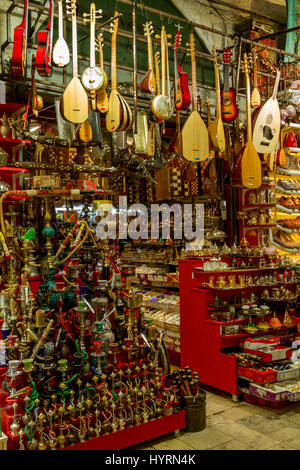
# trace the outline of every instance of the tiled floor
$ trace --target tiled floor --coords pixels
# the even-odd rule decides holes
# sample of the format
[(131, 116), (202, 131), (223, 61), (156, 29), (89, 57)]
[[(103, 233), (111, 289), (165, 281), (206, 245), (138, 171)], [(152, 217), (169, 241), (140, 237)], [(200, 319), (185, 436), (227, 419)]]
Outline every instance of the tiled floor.
[(147, 450), (245, 450), (300, 450), (300, 403), (291, 404), (280, 410), (267, 409), (248, 404), (244, 402), (234, 403), (231, 399), (207, 391), (206, 409), (206, 427), (203, 431), (192, 433), (180, 432), (179, 436), (170, 435), (148, 442), (143, 445), (134, 447), (134, 449)]

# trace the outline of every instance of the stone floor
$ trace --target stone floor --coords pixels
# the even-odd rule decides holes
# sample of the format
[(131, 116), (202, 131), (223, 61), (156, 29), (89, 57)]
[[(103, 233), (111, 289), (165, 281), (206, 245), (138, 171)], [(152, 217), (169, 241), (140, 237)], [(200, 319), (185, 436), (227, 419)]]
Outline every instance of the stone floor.
[(206, 391), (206, 428), (202, 431), (193, 433), (181, 432), (175, 438), (174, 434), (147, 442), (140, 446), (136, 446), (131, 449), (140, 450), (265, 450), (300, 450), (300, 402), (288, 405), (280, 410), (262, 408), (243, 402), (235, 403), (229, 398)]

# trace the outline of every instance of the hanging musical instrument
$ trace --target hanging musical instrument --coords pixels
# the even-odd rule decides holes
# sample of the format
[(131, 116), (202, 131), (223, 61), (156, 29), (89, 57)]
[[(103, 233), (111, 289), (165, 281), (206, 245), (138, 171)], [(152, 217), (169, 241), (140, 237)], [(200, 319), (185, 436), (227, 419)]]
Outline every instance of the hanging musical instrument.
[[(151, 104), (151, 109), (154, 116), (158, 121), (170, 119), (173, 114), (173, 106), (171, 98), (170, 89), (169, 65), (168, 56), (168, 39), (172, 35), (167, 35), (164, 25), (161, 31), (161, 35), (155, 35), (156, 39), (161, 39), (161, 53), (162, 75), (162, 93), (156, 95)], [(167, 93), (166, 90), (166, 79), (167, 81)]]
[(63, 31), (63, 0), (58, 0), (58, 38), (53, 48), (53, 52), (52, 57), (53, 63), (59, 67), (64, 67), (69, 64), (70, 59), (70, 55), (68, 46), (64, 38)]
[(36, 68), (40, 76), (51, 76), (52, 72), (52, 57), (53, 35), (53, 30), (54, 8), (54, 0), (50, 0), (48, 25), (46, 29), (38, 32), (38, 45), (36, 55)]
[(78, 76), (78, 67), (77, 44), (77, 31), (76, 8), (76, 0), (68, 0), (67, 12), (72, 15), (72, 41), (73, 63), (73, 77), (71, 81), (68, 85), (63, 95), (62, 106), (63, 116), (72, 123), (82, 123), (88, 118), (89, 110), (88, 98), (85, 90)]
[(120, 130), (126, 130), (130, 129), (133, 123), (133, 115), (129, 106), (125, 100), (120, 94), (117, 90), (117, 56), (116, 47), (118, 27), (119, 17), (118, 19), (118, 12), (114, 12), (114, 16), (117, 17), (113, 22), (111, 31), (112, 33), (111, 58), (111, 92), (109, 98), (109, 107), (108, 112), (106, 116), (106, 127), (109, 132)]
[(262, 177), (261, 162), (252, 140), (252, 130), (250, 94), (250, 81), (247, 56), (245, 52), (244, 57), (244, 69), (246, 81), (246, 98), (247, 120), (247, 138), (246, 143), (242, 149), (237, 159), (236, 170), (240, 173), (242, 186), (251, 189), (256, 189), (260, 187), (262, 183)]
[(213, 48), (214, 68), (215, 74), (216, 102), (216, 109), (215, 120), (210, 124), (209, 128), (209, 132), (212, 140), (213, 146), (217, 149), (222, 153), (225, 149), (225, 137), (223, 124), (221, 114), (221, 100), (220, 95), (219, 74), (216, 53), (216, 48), (214, 45)]
[(208, 131), (200, 115), (197, 110), (197, 98), (196, 69), (195, 46), (195, 42), (193, 32), (190, 35), (190, 49), (192, 72), (192, 113), (186, 121), (182, 130), (182, 153), (185, 159), (192, 161), (204, 161), (209, 155), (209, 138)]
[(283, 145), (284, 138), (284, 134), (282, 132), (280, 135), (280, 147), (277, 153), (276, 161), (277, 165), (284, 167), (286, 164), (286, 156), (285, 151)]
[(257, 69), (257, 54), (254, 46), (252, 50), (253, 62), (253, 87), (251, 95), (251, 106), (255, 108), (260, 106), (261, 102), (260, 95), (259, 91), (257, 87), (258, 86)]
[(224, 85), (221, 91), (221, 114), (223, 122), (231, 122), (235, 120), (238, 114), (238, 109), (236, 103), (236, 91), (232, 88), (230, 88), (229, 83), (230, 68), (231, 56), (231, 49), (229, 48), (227, 49), (223, 49), (224, 74)]
[(106, 90), (108, 82), (107, 74), (104, 70), (103, 44), (103, 33), (99, 33), (99, 34), (96, 39), (96, 49), (98, 50), (99, 54), (99, 65), (104, 75), (105, 80), (104, 84), (101, 89), (97, 91), (96, 96), (96, 106), (97, 110), (101, 113), (106, 113), (108, 110), (108, 96)]
[(276, 71), (276, 77), (272, 95), (260, 108), (256, 116), (253, 131), (253, 142), (257, 152), (260, 153), (272, 153), (275, 149), (278, 142), (280, 130), (280, 111), (277, 99), (277, 94), (280, 77), (280, 71), (272, 66), (272, 69)]
[(175, 87), (175, 95), (174, 99), (175, 105), (176, 110), (185, 110), (189, 108), (191, 99), (190, 94), (188, 82), (188, 74), (181, 69), (179, 62), (178, 50), (181, 39), (181, 33), (179, 28), (175, 36), (174, 55), (174, 65)]
[(144, 34), (147, 38), (148, 56), (148, 71), (146, 75), (142, 80), (140, 84), (140, 91), (147, 92), (152, 94), (156, 94), (156, 84), (154, 71), (153, 66), (153, 54), (152, 41), (151, 37), (154, 32), (152, 22), (148, 21), (144, 26)]
[(25, 0), (24, 5), (24, 10), (23, 19), (20, 25), (14, 28), (14, 36), (12, 56), (12, 63), (11, 61), (12, 69), (12, 74), (15, 76), (24, 76), (25, 72), (27, 52), (27, 43), (28, 21), (28, 0)]
[(85, 13), (83, 14), (84, 18), (83, 20), (85, 23), (89, 21), (90, 23), (90, 66), (85, 69), (82, 73), (81, 79), (82, 83), (86, 90), (90, 91), (96, 91), (100, 89), (104, 86), (105, 82), (105, 76), (102, 69), (101, 69), (95, 65), (95, 23), (97, 18), (102, 18), (102, 10), (100, 9), (96, 11), (94, 2), (90, 4), (90, 14)]
[(43, 107), (43, 100), (41, 96), (37, 94), (37, 91), (35, 81), (35, 68), (36, 70), (35, 58), (33, 54), (32, 56), (32, 66), (31, 70), (32, 74), (31, 93), (31, 106), (33, 114), (37, 117), (38, 117), (38, 113)]

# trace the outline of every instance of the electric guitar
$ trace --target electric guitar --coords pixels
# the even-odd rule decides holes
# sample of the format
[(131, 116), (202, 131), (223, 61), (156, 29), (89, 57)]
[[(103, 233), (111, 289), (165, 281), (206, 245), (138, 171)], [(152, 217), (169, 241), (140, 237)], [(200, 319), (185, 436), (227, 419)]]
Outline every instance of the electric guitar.
[[(168, 40), (171, 36), (166, 34), (165, 26), (162, 27), (161, 35), (155, 35), (156, 39), (161, 39), (161, 52), (162, 74), (162, 93), (156, 95), (152, 101), (151, 106), (152, 112), (154, 116), (158, 121), (162, 120), (166, 120), (171, 118), (173, 114), (173, 106), (171, 98), (170, 89), (169, 65), (168, 56)], [(166, 78), (167, 80), (167, 92), (166, 89)]]
[(24, 11), (22, 23), (14, 29), (14, 38), (12, 56), (12, 72), (14, 76), (24, 76), (25, 72), (27, 51), (27, 41), (28, 19), (28, 0), (25, 0), (24, 7)]
[(275, 149), (277, 145), (279, 137), (281, 120), (280, 115), (280, 111), (277, 99), (277, 94), (280, 78), (280, 71), (270, 64), (271, 68), (277, 72), (272, 95), (261, 107), (256, 114), (253, 132), (253, 142), (257, 152), (259, 153), (268, 154), (272, 153)]
[(140, 91), (147, 92), (152, 94), (156, 94), (156, 85), (155, 76), (153, 68), (153, 54), (152, 41), (151, 37), (154, 32), (152, 22), (147, 22), (144, 26), (144, 34), (147, 38), (148, 52), (148, 72), (141, 82), (140, 85)]
[(219, 80), (219, 74), (217, 62), (216, 52), (216, 48), (217, 47), (213, 46), (213, 53), (214, 63), (215, 77), (216, 99), (216, 111), (215, 120), (211, 123), (209, 127), (209, 131), (213, 145), (217, 149), (222, 153), (224, 152), (225, 148), (225, 137), (223, 124), (221, 116), (221, 102)]
[[(99, 90), (104, 86), (105, 82), (105, 76), (103, 72), (100, 68), (95, 65), (95, 26), (96, 18), (102, 18), (101, 14), (102, 10), (100, 9), (96, 11), (94, 2), (90, 4), (90, 14), (85, 13), (83, 14), (85, 23), (90, 21), (90, 66), (83, 71), (81, 78), (82, 83), (86, 90), (90, 91), (90, 92)], [(89, 15), (89, 21), (87, 18)]]
[(63, 33), (63, 0), (58, 0), (58, 38), (53, 48), (52, 60), (55, 65), (59, 67), (63, 67), (69, 64), (70, 59), (70, 55), (68, 46), (64, 38)]
[[(109, 103), (108, 112), (106, 115), (106, 127), (109, 132), (113, 132), (119, 130), (128, 130), (132, 127), (133, 121), (133, 115), (131, 110), (127, 102), (120, 94), (117, 90), (117, 49), (116, 51), (117, 35), (119, 18), (117, 17), (112, 25), (111, 31), (112, 33), (111, 56), (111, 92), (109, 98)], [(118, 16), (118, 12), (114, 12), (114, 17)]]
[(186, 46), (190, 46), (190, 50), (192, 69), (192, 113), (186, 121), (181, 132), (182, 136), (182, 153), (185, 159), (192, 161), (204, 161), (209, 155), (209, 138), (208, 131), (197, 109), (197, 95), (196, 72), (195, 43), (194, 36), (191, 32), (190, 37), (190, 43)]
[(76, 8), (76, 0), (68, 0), (67, 12), (72, 15), (72, 41), (73, 63), (73, 77), (71, 81), (68, 85), (63, 95), (62, 106), (63, 116), (69, 121), (76, 124), (81, 123), (87, 120), (89, 112), (89, 106), (87, 93), (83, 87), (78, 76), (78, 67), (77, 44), (77, 31)]
[(223, 122), (231, 122), (235, 120), (238, 114), (238, 109), (236, 103), (236, 91), (232, 88), (229, 87), (229, 79), (231, 56), (231, 49), (230, 48), (226, 49), (223, 49), (224, 74), (224, 86), (221, 90), (221, 114)]
[(250, 189), (256, 189), (260, 187), (262, 183), (262, 177), (261, 162), (252, 140), (252, 121), (251, 117), (250, 88), (250, 79), (249, 74), (247, 54), (245, 52), (244, 57), (244, 68), (246, 83), (246, 103), (247, 125), (247, 138), (245, 144), (238, 155), (233, 169), (232, 178), (232, 183), (237, 186), (241, 185)]
[(190, 94), (188, 83), (188, 74), (181, 69), (179, 64), (178, 49), (181, 39), (181, 33), (179, 28), (176, 34), (175, 40), (174, 53), (174, 60), (175, 92), (175, 98), (174, 98), (176, 110), (185, 110), (189, 108), (191, 99)]
[(47, 76), (51, 76), (52, 72), (52, 57), (53, 35), (53, 29), (54, 7), (54, 0), (50, 0), (49, 13), (48, 25), (46, 30), (39, 31), (38, 36), (38, 46), (36, 54), (36, 68), (40, 76), (44, 77)]

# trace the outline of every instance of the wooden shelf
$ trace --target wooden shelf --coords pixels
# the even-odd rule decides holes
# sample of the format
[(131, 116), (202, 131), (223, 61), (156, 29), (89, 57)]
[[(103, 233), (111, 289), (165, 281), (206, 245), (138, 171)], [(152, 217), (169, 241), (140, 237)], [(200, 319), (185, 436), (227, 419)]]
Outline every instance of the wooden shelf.
[(24, 107), (26, 108), (26, 104), (12, 103), (0, 103), (0, 112), (2, 115), (5, 111), (7, 114), (11, 114), (14, 113)]
[(17, 168), (2, 166), (0, 166), (0, 173), (3, 175), (7, 175), (20, 173), (29, 172), (29, 170), (24, 168)]

